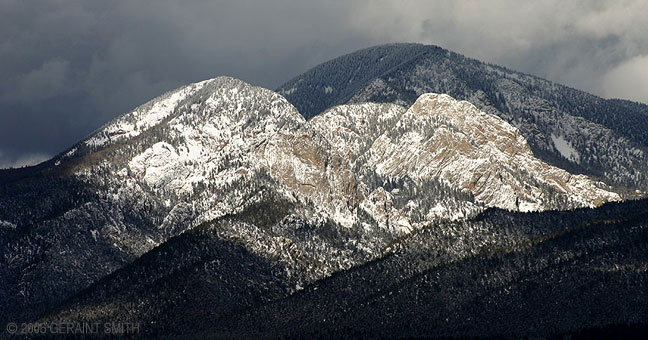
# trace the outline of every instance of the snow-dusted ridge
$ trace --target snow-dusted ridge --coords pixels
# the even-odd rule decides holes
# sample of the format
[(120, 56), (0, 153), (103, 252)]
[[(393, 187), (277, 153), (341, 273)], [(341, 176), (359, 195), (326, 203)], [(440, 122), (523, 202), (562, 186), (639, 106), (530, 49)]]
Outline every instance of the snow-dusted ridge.
[(172, 91), (146, 104), (141, 106), (130, 112), (117, 118), (105, 127), (83, 142), (86, 146), (100, 147), (105, 145), (109, 142), (136, 136), (153, 126), (157, 125), (164, 119), (173, 113), (181, 101), (195, 93), (215, 79), (209, 79), (203, 81), (187, 85)]
[[(517, 129), (495, 115), (481, 112), (468, 102), (456, 100), (444, 94), (423, 94), (409, 110), (393, 104), (352, 104), (335, 107), (307, 122), (284, 97), (269, 90), (254, 87), (229, 77), (219, 77), (184, 86), (155, 99), (116, 119), (82, 143), (94, 150), (135, 137), (152, 128), (162, 124), (167, 135), (141, 152), (133, 155), (119, 174), (130, 174), (153, 188), (179, 195), (191, 195), (195, 186), (201, 183), (230, 183), (244, 173), (261, 169), (266, 171), (289, 191), (314, 201), (323, 207), (334, 220), (348, 226), (356, 222), (354, 209), (366, 206), (365, 200), (378, 188), (362, 181), (368, 171), (395, 180), (432, 180), (474, 196), (476, 204), (525, 211), (597, 206), (607, 201), (620, 200), (619, 196), (583, 175), (572, 175), (565, 171), (548, 165), (534, 157), (526, 141)], [(245, 166), (229, 169), (219, 169), (223, 160), (234, 158)], [(353, 208), (348, 208), (347, 195), (360, 197)], [(262, 97), (250, 109), (244, 106)], [(63, 156), (69, 157), (75, 152), (75, 147)], [(340, 186), (352, 189), (341, 193)], [(431, 211), (442, 211), (440, 204)], [(442, 218), (457, 214), (446, 212)], [(412, 204), (422, 198), (412, 197)]]
[[(219, 77), (183, 87), (158, 98), (116, 119), (77, 146), (86, 154), (77, 152), (72, 171), (81, 180), (108, 186), (107, 196), (116, 204), (144, 195), (160, 206), (161, 229), (170, 235), (241, 211), (263, 198), (255, 192), (256, 183), (267, 174), (284, 200), (312, 206), (314, 210), (301, 216), (315, 226), (329, 221), (373, 239), (380, 233), (399, 237), (437, 220), (470, 218), (488, 207), (525, 211), (593, 207), (621, 198), (602, 184), (548, 165), (534, 157), (526, 141), (517, 129), (496, 116), (479, 111), (472, 104), (441, 94), (424, 94), (408, 110), (393, 104), (364, 103), (336, 106), (307, 122), (282, 95), (229, 77)], [(351, 240), (360, 249), (377, 255), (382, 251), (357, 240)], [(158, 236), (153, 243), (145, 242), (133, 248), (143, 252), (165, 239)], [(268, 248), (251, 238), (247, 241), (250, 247), (262, 253)], [(332, 262), (353, 264), (343, 256)], [(325, 273), (340, 267), (325, 267)]]

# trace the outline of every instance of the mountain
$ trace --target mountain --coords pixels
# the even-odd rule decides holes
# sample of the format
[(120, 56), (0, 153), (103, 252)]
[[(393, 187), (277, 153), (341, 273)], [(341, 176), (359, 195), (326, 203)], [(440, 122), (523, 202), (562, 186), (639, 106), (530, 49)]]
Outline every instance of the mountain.
[[(429, 335), (450, 336), (471, 335), (458, 320), (464, 316), (476, 318), (465, 306), (482, 295), (495, 304), (516, 305), (529, 289), (540, 302), (552, 285), (563, 284), (564, 297), (576, 293), (589, 270), (612, 272), (614, 295), (603, 287), (587, 296), (624, 298), (644, 284), (644, 257), (645, 201), (619, 202), (627, 192), (583, 174), (571, 173), (537, 158), (520, 128), (493, 114), (446, 94), (422, 93), (408, 107), (391, 103), (355, 103), (332, 106), (309, 121), (281, 94), (228, 77), (218, 77), (178, 88), (116, 118), (64, 152), (35, 167), (0, 171), (0, 288), (0, 323), (35, 321), (139, 322), (143, 330), (141, 337), (193, 334), (197, 337), (289, 336), (276, 330), (286, 324), (304, 336), (319, 329), (333, 337), (348, 329), (359, 334), (391, 335), (388, 324), (373, 330), (355, 326), (380, 310), (397, 311), (386, 317), (390, 324), (412, 328), (411, 336)], [(442, 291), (438, 304), (461, 307), (452, 324), (438, 333), (408, 323), (398, 318), (426, 309), (415, 296), (434, 297), (441, 287), (466, 287)], [(554, 329), (561, 333), (601, 324), (645, 322), (640, 304), (627, 310), (596, 318), (569, 316), (569, 325)], [(532, 277), (518, 299), (503, 295), (501, 286), (516, 285), (520, 276)], [(382, 304), (373, 303), (388, 287), (398, 299)], [(554, 256), (570, 276), (552, 275)], [(445, 275), (439, 286), (427, 284), (435, 275)], [(570, 311), (588, 307), (582, 299)], [(483, 317), (476, 325), (482, 327), (493, 320)], [(491, 313), (489, 302), (476, 309)], [(346, 315), (351, 302), (358, 314)], [(443, 321), (438, 314), (430, 314), (435, 324)], [(602, 306), (616, 307), (611, 300), (602, 300)], [(530, 303), (548, 314), (556, 311)], [(505, 334), (527, 334), (516, 328)], [(589, 261), (592, 251), (604, 254)], [(253, 320), (269, 320), (265, 326)], [(326, 320), (337, 320), (325, 328)]]
[[(2, 244), (7, 251), (2, 266), (3, 300), (7, 302), (9, 314), (47, 309), (71, 294), (126, 265), (175, 236), (193, 228), (245, 212), (250, 205), (274, 197), (268, 206), (284, 201), (293, 208), (288, 221), (279, 221), (267, 232), (256, 223), (236, 223), (224, 233), (240, 240), (254, 255), (278, 259), (285, 271), (297, 274), (295, 287), (326, 277), (332, 273), (382, 256), (390, 242), (437, 219), (454, 219), (470, 217), (490, 206), (519, 210), (569, 209), (584, 206), (593, 207), (620, 197), (581, 175), (574, 176), (534, 159), (518, 130), (501, 120), (447, 96), (426, 95), (409, 110), (387, 104), (342, 105), (309, 122), (279, 94), (224, 77), (184, 86), (168, 93), (121, 116), (24, 177), (9, 176), (1, 188)], [(313, 229), (309, 238), (293, 230), (300, 224)], [(439, 144), (446, 143), (446, 152)]]
[(536, 157), (574, 173), (582, 173), (620, 188), (626, 188), (631, 197), (636, 190), (643, 192), (648, 185), (648, 105), (619, 100), (608, 100), (536, 77), (482, 62), (433, 46), (414, 44), (391, 44), (368, 48), (330, 60), (285, 83), (276, 91), (285, 96), (308, 120), (335, 105), (366, 102), (391, 103), (408, 108), (424, 93), (444, 93), (460, 100), (467, 100), (484, 112), (496, 115), (519, 129)]

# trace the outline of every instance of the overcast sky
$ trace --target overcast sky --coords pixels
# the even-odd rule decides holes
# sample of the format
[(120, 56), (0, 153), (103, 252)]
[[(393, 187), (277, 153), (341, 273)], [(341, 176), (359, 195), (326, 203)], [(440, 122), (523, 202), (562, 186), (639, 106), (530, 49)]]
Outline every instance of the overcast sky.
[(231, 75), (256, 85), (274, 88), (309, 68), (336, 56), (369, 46), (390, 42), (417, 42), (433, 44), (479, 59), (540, 76), (605, 97), (625, 98), (648, 103), (648, 1), (534, 1), (500, 0), (478, 1), (338, 1), (240, 0), (228, 1), (152, 0), (106, 1), (54, 0), (0, 0), (0, 167), (25, 165), (44, 160), (68, 147), (114, 117), (166, 91), (187, 83), (223, 75)]

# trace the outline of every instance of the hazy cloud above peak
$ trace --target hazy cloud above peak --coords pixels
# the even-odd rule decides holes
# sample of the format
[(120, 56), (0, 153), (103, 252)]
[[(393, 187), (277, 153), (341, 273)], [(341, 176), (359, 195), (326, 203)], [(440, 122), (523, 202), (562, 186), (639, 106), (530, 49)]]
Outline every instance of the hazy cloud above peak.
[(406, 0), (397, 2), (378, 0), (372, 2), (374, 8), (361, 16), (362, 20), (354, 21), (354, 28), (378, 39), (396, 41), (407, 40), (439, 45), (475, 58), (499, 64), (582, 89), (606, 97), (619, 97), (648, 102), (648, 87), (639, 92), (633, 85), (637, 83), (637, 79), (626, 86), (618, 83), (614, 90), (606, 83), (608, 74), (618, 68), (632, 68), (645, 76), (645, 69), (633, 59), (648, 56), (648, 21), (645, 15), (648, 11), (648, 2), (640, 0), (628, 1), (537, 1), (523, 2), (511, 0), (471, 1), (437, 1), (429, 2)]
[(478, 1), (324, 1), (260, 0), (224, 1), (137, 0), (118, 2), (70, 0), (43, 0), (37, 1), (5, 0), (0, 5), (0, 137), (0, 167), (19, 164), (61, 151), (110, 119), (157, 95), (186, 83), (221, 75), (230, 75), (254, 84), (272, 88), (313, 66), (336, 56), (376, 44), (391, 42), (417, 42), (434, 44), (469, 56), (540, 76), (606, 97), (619, 97), (648, 102), (648, 23), (648, 4), (644, 1), (540, 1), (522, 2), (510, 0)]

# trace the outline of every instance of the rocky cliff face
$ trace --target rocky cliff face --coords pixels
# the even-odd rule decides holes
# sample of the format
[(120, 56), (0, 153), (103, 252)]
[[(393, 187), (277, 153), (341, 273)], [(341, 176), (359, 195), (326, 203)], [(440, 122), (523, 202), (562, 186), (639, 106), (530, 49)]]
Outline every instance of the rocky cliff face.
[(370, 156), (367, 166), (376, 168), (379, 173), (391, 176), (409, 176), (413, 178), (435, 178), (472, 194), (478, 203), (510, 210), (533, 211), (598, 206), (604, 202), (621, 199), (618, 195), (604, 189), (604, 184), (594, 182), (582, 175), (571, 175), (566, 171), (549, 165), (534, 157), (525, 139), (518, 130), (497, 116), (481, 112), (468, 102), (456, 100), (447, 95), (423, 94), (400, 119), (394, 127), (376, 139), (370, 150)]

